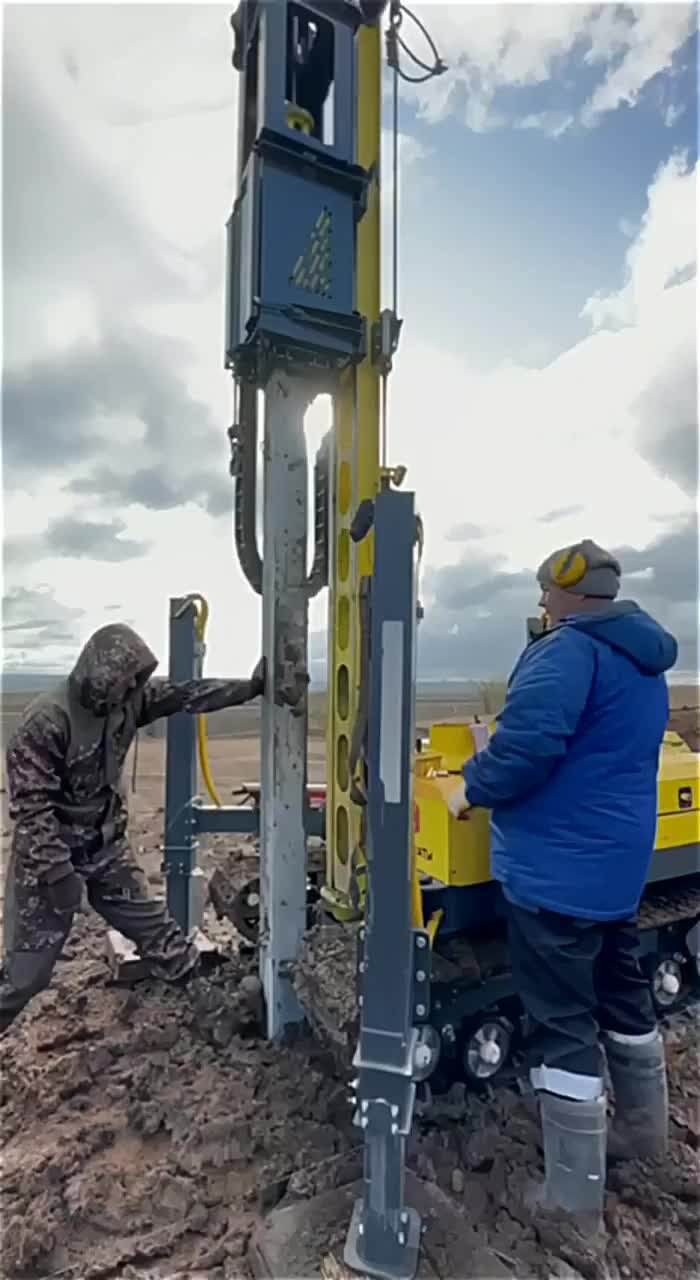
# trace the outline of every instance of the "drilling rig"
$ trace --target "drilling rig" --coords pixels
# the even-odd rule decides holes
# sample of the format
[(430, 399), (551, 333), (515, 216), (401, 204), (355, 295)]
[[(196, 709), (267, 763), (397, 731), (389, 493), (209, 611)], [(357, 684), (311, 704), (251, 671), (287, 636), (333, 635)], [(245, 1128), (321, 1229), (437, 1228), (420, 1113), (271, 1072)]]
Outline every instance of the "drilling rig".
[[(301, 1003), (294, 977), (307, 930), (311, 880), (321, 913), (357, 945), (357, 981), (347, 999), (357, 1010), (357, 1044), (353, 1064), (353, 1107), (365, 1141), (365, 1178), (353, 1210), (344, 1255), (349, 1266), (368, 1275), (411, 1279), (418, 1265), (421, 1219), (405, 1198), (404, 1157), (418, 1085), (439, 1068), (479, 1083), (500, 1071), (517, 1042), (519, 1015), (489, 862), (488, 814), (458, 824), (445, 803), (455, 775), (488, 738), (488, 724), (435, 725), (419, 752), (415, 741), (415, 667), (422, 526), (401, 466), (390, 466), (387, 454), (387, 385), (400, 337), (394, 248), (394, 305), (382, 311), (380, 293), (382, 23), (387, 17), (386, 52), (393, 79), (394, 232), (398, 206), (398, 87), (405, 7), (381, 0), (243, 0), (232, 19), (238, 90), (237, 191), (229, 223), (225, 365), (233, 376), (235, 413), (230, 432), (236, 550), (244, 575), (262, 599), (263, 648), (270, 672), (262, 709), (260, 805), (204, 805), (197, 797), (196, 728), (184, 714), (168, 721), (165, 853), (169, 906), (188, 931), (199, 923), (202, 899), (196, 856), (198, 838), (214, 832), (259, 834), (254, 925), (271, 1040), (314, 1013)], [(668, 734), (659, 774), (660, 822), (643, 927), (644, 947), (660, 1008), (673, 1007), (696, 977), (699, 912), (700, 760)], [(328, 588), (327, 778), (321, 795), (307, 786), (307, 653), (309, 601)], [(196, 597), (182, 597), (170, 605), (170, 675), (188, 680), (202, 668), (203, 630)], [(320, 394), (332, 398), (334, 422), (315, 459), (313, 511), (309, 512), (305, 413)], [(261, 438), (263, 463), (263, 552), (257, 546), (256, 478)], [(325, 839), (325, 865), (320, 876), (306, 862), (310, 835)], [(418, 62), (427, 78), (445, 69), (432, 46), (432, 64)], [(240, 906), (234, 919), (245, 930), (251, 922)], [(315, 552), (307, 564), (310, 522)]]

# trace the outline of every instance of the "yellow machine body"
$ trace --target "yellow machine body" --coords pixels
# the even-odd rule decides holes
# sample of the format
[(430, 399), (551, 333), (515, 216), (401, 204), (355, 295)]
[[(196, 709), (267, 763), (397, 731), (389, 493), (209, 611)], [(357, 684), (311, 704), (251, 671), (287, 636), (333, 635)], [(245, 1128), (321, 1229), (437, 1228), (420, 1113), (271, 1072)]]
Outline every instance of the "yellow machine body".
[[(350, 538), (350, 527), (360, 501), (377, 496), (380, 467), (380, 374), (370, 352), (359, 365), (342, 372), (334, 402), (335, 422), (330, 547), (328, 637), (327, 805), (326, 818), (327, 842), (326, 881), (322, 893), (329, 911), (338, 919), (352, 919), (361, 914), (362, 888), (361, 810), (352, 800), (350, 746), (360, 698), (360, 578), (371, 575), (373, 560), (372, 533), (357, 547)], [(358, 61), (356, 162), (374, 176), (370, 184), (367, 209), (358, 224), (356, 244), (356, 310), (366, 319), (369, 333), (380, 316), (380, 213), (379, 166), (381, 145), (382, 39), (380, 24), (361, 27), (358, 33)]]
[(692, 752), (677, 734), (668, 733), (662, 749), (658, 781), (658, 819), (655, 849), (659, 851), (700, 843), (700, 755)]
[[(487, 811), (475, 810), (467, 822), (454, 820), (447, 807), (447, 799), (464, 764), (477, 750), (476, 735), (484, 729), (482, 725), (442, 723), (432, 726), (427, 749), (416, 756), (414, 797), (415, 803), (415, 849), (418, 874), (450, 887), (474, 886), (491, 881), (489, 817)], [(655, 849), (656, 853), (700, 844), (700, 755), (692, 752), (676, 733), (667, 732), (662, 749), (658, 779), (658, 819)]]

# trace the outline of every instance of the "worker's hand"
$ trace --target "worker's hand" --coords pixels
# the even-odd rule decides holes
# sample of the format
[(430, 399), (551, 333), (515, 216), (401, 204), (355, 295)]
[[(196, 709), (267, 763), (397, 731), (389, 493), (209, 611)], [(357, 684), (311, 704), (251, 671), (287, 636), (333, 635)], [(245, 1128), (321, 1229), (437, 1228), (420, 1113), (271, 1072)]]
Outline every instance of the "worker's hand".
[(54, 911), (60, 915), (72, 915), (81, 907), (83, 883), (79, 875), (72, 870), (65, 875), (51, 883), (47, 887), (49, 901)]
[(266, 658), (262, 657), (257, 664), (253, 672), (250, 680), (251, 690), (251, 698), (264, 695), (267, 676), (267, 665)]
[(447, 803), (449, 811), (454, 818), (458, 820), (464, 820), (468, 818), (471, 807), (467, 799), (465, 785), (462, 779), (459, 783), (449, 795)]

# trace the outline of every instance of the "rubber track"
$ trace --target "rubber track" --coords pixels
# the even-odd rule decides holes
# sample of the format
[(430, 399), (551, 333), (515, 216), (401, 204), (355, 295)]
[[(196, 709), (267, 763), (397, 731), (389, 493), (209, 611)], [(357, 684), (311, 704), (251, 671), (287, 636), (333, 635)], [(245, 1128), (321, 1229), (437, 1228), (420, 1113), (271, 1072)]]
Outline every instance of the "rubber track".
[(672, 924), (687, 921), (689, 929), (700, 913), (700, 887), (676, 893), (655, 893), (644, 900), (639, 908), (638, 919), (639, 928), (644, 931), (656, 928), (662, 928)]

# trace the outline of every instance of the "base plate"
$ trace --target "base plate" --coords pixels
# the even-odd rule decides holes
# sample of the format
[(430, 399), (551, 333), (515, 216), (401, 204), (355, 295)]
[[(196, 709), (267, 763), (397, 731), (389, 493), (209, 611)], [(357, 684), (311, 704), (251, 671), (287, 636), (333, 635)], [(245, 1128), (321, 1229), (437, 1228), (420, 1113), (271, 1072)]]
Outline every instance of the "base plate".
[(414, 1209), (406, 1210), (405, 1241), (403, 1246), (396, 1245), (396, 1253), (392, 1260), (384, 1259), (382, 1265), (376, 1267), (368, 1266), (363, 1247), (364, 1240), (361, 1228), (363, 1218), (364, 1202), (359, 1198), (355, 1203), (343, 1256), (344, 1263), (359, 1275), (377, 1276), (387, 1280), (413, 1280), (417, 1274), (421, 1239), (421, 1219)]
[[(325, 1191), (309, 1199), (280, 1205), (272, 1211), (254, 1231), (249, 1248), (249, 1261), (256, 1280), (314, 1280), (332, 1275), (340, 1280), (355, 1280), (357, 1274), (342, 1261), (355, 1202), (363, 1197), (364, 1185), (361, 1180)], [(405, 1185), (407, 1207), (413, 1208), (423, 1224), (417, 1273), (418, 1280), (481, 1280), (484, 1276), (509, 1278), (514, 1275), (498, 1256), (478, 1243), (459, 1206), (434, 1184), (424, 1182), (407, 1171)]]

